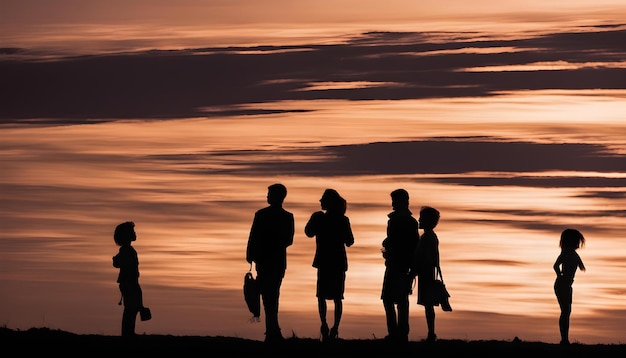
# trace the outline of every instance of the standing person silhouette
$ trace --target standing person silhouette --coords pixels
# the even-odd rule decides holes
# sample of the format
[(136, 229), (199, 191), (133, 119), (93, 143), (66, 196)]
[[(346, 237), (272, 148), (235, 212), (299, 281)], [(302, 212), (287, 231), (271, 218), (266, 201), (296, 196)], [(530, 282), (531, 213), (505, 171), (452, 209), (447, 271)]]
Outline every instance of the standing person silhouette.
[[(309, 237), (316, 237), (316, 249), (312, 265), (317, 269), (317, 279), (316, 296), (318, 300), (318, 309), (321, 322), (320, 332), (323, 341), (338, 339), (338, 330), (342, 316), (346, 274), (348, 267), (346, 248), (354, 245), (354, 238), (349, 219), (345, 214), (347, 207), (346, 201), (335, 189), (326, 189), (320, 200), (322, 211), (317, 211), (312, 214), (305, 227), (305, 234)], [(334, 323), (330, 330), (326, 319), (327, 309), (327, 300), (334, 300)]]
[(398, 189), (391, 192), (392, 212), (388, 214), (387, 235), (382, 244), (382, 251), (385, 262), (385, 271), (383, 280), (381, 297), (385, 311), (388, 334), (385, 339), (392, 342), (403, 343), (408, 342), (409, 326), (409, 299), (413, 277), (409, 276), (409, 272), (414, 253), (419, 242), (418, 221), (413, 217), (409, 207), (409, 193), (404, 189)]
[(121, 336), (124, 338), (131, 338), (135, 336), (136, 318), (138, 313), (143, 306), (143, 296), (141, 287), (139, 283), (139, 264), (137, 251), (131, 244), (137, 237), (134, 229), (135, 225), (131, 220), (117, 225), (114, 232), (114, 241), (119, 247), (118, 253), (112, 258), (113, 266), (120, 269), (117, 280), (122, 296), (120, 303), (121, 305), (123, 301), (124, 308), (122, 317)]
[(265, 342), (274, 342), (283, 340), (278, 318), (280, 289), (286, 271), (287, 263), (286, 252), (288, 247), (292, 244), (295, 231), (294, 216), (282, 207), (287, 194), (287, 188), (282, 184), (277, 183), (268, 186), (267, 199), (268, 206), (257, 211), (254, 216), (249, 236), (246, 253), (246, 259), (248, 263), (254, 262), (257, 274), (256, 280), (261, 294), (265, 316)]
[(440, 269), (439, 240), (434, 230), (439, 223), (440, 213), (437, 209), (428, 206), (424, 206), (420, 209), (419, 220), (419, 226), (423, 231), (417, 246), (411, 270), (411, 276), (417, 276), (418, 280), (417, 289), (417, 304), (424, 306), (425, 310), (425, 315), (428, 331), (427, 342), (434, 342), (437, 337), (435, 333), (435, 314), (434, 307), (439, 305), (435, 297), (435, 287), (434, 282), (436, 278), (436, 272)]
[(568, 228), (561, 233), (559, 245), (561, 251), (553, 266), (556, 276), (554, 284), (554, 291), (561, 311), (559, 321), (559, 325), (561, 340), (560, 345), (569, 345), (569, 330), (573, 293), (572, 287), (575, 275), (578, 268), (582, 271), (586, 271), (584, 264), (576, 250), (585, 245), (585, 239), (581, 232), (575, 229)]

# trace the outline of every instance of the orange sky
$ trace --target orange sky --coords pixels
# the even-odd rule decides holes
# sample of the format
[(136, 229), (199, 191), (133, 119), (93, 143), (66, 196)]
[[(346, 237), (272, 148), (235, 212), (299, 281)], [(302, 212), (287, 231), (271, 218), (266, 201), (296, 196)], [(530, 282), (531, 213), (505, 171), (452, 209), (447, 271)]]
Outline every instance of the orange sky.
[(92, 1), (70, 0), (24, 0), (20, 1), (2, 0), (0, 4), (0, 44), (5, 47), (62, 47), (75, 50), (118, 50), (132, 48), (206, 46), (237, 44), (261, 44), (300, 43), (325, 37), (328, 41), (337, 41), (338, 37), (365, 31), (493, 31), (505, 34), (519, 30), (531, 31), (620, 22), (626, 17), (626, 4), (621, 0), (533, 1), (516, 1), (482, 0), (469, 2), (460, 0), (426, 1), (393, 1), (361, 0), (339, 1), (324, 0), (315, 2), (283, 0), (249, 1), (208, 1), (186, 0), (178, 1), (134, 0)]
[[(111, 256), (118, 250), (110, 237), (115, 223), (136, 220), (143, 286), (155, 319), (138, 325), (141, 333), (227, 335), (262, 339), (262, 327), (250, 325), (241, 294), (246, 237), (253, 212), (264, 204), (266, 185), (283, 180), (290, 190), (286, 205), (297, 215), (297, 231), (284, 288), (282, 319), (286, 330), (311, 338), (319, 333), (311, 258), (313, 243), (302, 236), (302, 223), (318, 205), (322, 189), (333, 186), (347, 198), (357, 242), (351, 251), (342, 335), (350, 339), (385, 335), (382, 307), (379, 299), (382, 265), (379, 248), (390, 206), (388, 193), (399, 186), (409, 189), (414, 207), (429, 203), (441, 209), (442, 260), (456, 312), (438, 316), (441, 338), (558, 340), (552, 264), (558, 253), (558, 231), (565, 225), (580, 225), (589, 243), (580, 253), (589, 270), (576, 278), (572, 338), (584, 342), (623, 343), (624, 301), (624, 155), (626, 148), (623, 36), (626, 7), (625, 1), (234, 1), (157, 0), (69, 1), (0, 0), (0, 69), (4, 82), (0, 95), (0, 186), (2, 198), (0, 241), (0, 322), (10, 327), (48, 326), (84, 333), (118, 334), (120, 313)], [(83, 54), (154, 49), (185, 49), (178, 51), (148, 51), (107, 56), (60, 57), (55, 61), (32, 61), (69, 53)], [(412, 303), (412, 340), (424, 337), (423, 311)], [(275, 48), (220, 48), (261, 45)]]

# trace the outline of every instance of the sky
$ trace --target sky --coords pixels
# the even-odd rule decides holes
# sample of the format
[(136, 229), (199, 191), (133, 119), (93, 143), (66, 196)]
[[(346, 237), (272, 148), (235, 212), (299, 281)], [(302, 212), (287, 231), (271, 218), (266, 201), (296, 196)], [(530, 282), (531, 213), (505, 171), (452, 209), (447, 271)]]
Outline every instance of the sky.
[[(588, 244), (579, 252), (589, 270), (576, 276), (571, 337), (585, 343), (624, 343), (626, 246), (623, 236), (626, 212), (626, 64), (624, 60), (626, 5), (623, 1), (386, 1), (196, 1), (0, 1), (0, 159), (3, 167), (0, 176), (0, 323), (19, 330), (41, 325), (79, 333), (118, 334), (121, 315), (111, 258), (117, 251), (111, 236), (117, 223), (132, 219), (137, 225), (141, 280), (154, 320), (137, 324), (140, 332), (166, 334), (230, 335), (262, 340), (263, 326), (250, 323), (241, 290), (246, 270), (245, 245), (253, 213), (263, 205), (268, 184), (285, 182), (289, 192), (285, 205), (296, 216), (296, 237), (288, 252), (288, 270), (282, 292), (281, 317), (284, 331), (311, 338), (319, 334), (312, 255), (315, 242), (303, 236), (303, 227), (325, 188), (334, 187), (345, 197), (357, 243), (350, 249), (342, 338), (382, 338), (386, 333), (379, 293), (384, 267), (380, 253), (392, 190), (402, 186), (410, 192), (413, 211), (428, 203), (443, 212), (439, 231), (443, 268), (454, 312), (437, 313), (438, 335), (444, 338), (558, 341), (558, 309), (552, 290), (552, 264), (558, 253), (558, 235), (564, 227), (576, 226), (587, 236)], [(426, 337), (423, 313), (411, 297), (411, 340)]]
[(404, 0), (400, 1), (332, 1), (324, 0), (312, 2), (281, 0), (257, 1), (208, 1), (184, 0), (174, 3), (167, 1), (136, 0), (92, 1), (68, 0), (51, 1), (41, 0), (1, 0), (0, 5), (0, 40), (7, 47), (37, 46), (50, 49), (61, 48), (67, 51), (98, 50), (122, 50), (128, 48), (183, 48), (188, 46), (261, 45), (284, 43), (302, 43), (312, 39), (330, 42), (342, 41), (343, 37), (366, 31), (489, 31), (504, 34), (522, 30), (530, 31), (620, 22), (625, 12), (623, 2), (616, 0), (585, 1), (581, 0), (569, 1), (565, 4), (560, 1), (498, 1), (482, 0), (470, 2), (446, 0), (434, 2)]

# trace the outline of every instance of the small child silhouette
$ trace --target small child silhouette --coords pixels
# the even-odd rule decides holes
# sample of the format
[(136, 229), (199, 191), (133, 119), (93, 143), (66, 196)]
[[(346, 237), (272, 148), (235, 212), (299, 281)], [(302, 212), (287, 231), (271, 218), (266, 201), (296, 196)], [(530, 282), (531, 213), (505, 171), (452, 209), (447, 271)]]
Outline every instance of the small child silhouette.
[(569, 345), (569, 327), (573, 294), (573, 283), (575, 274), (578, 267), (582, 271), (586, 271), (584, 264), (576, 250), (585, 245), (585, 238), (578, 230), (569, 228), (564, 230), (561, 234), (559, 245), (561, 249), (561, 252), (554, 263), (553, 268), (557, 276), (554, 285), (554, 290), (561, 312), (559, 320), (559, 326), (561, 338), (560, 344), (565, 345)]
[(127, 338), (131, 338), (135, 336), (135, 330), (137, 313), (144, 308), (142, 290), (139, 283), (139, 265), (138, 256), (136, 251), (131, 244), (137, 237), (134, 229), (135, 225), (131, 220), (118, 225), (115, 230), (114, 235), (114, 241), (119, 247), (119, 252), (112, 259), (114, 268), (119, 268), (119, 273), (117, 281), (122, 295), (122, 299), (119, 303), (124, 305), (121, 333), (122, 337)]

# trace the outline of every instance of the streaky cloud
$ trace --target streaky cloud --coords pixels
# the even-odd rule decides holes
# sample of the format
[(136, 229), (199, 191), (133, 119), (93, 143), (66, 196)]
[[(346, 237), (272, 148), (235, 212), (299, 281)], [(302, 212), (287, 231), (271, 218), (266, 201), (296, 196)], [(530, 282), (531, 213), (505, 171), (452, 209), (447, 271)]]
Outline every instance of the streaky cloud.
[[(495, 96), (505, 91), (559, 89), (626, 89), (626, 68), (601, 66), (547, 70), (463, 72), (467, 68), (522, 66), (539, 63), (597, 64), (622, 62), (625, 57), (626, 29), (622, 26), (607, 27), (598, 26), (565, 33), (529, 34), (525, 38), (503, 39), (474, 39), (470, 34), (388, 33), (373, 32), (358, 35), (346, 43), (327, 45), (233, 47), (175, 50), (154, 50), (132, 53), (118, 53), (64, 57), (35, 56), (28, 49), (8, 48), (0, 49), (0, 72), (4, 74), (0, 101), (0, 124), (54, 125), (98, 123), (104, 121), (154, 119), (201, 118), (215, 116), (261, 115), (276, 112), (264, 110), (263, 104), (291, 100), (337, 99), (344, 100), (387, 100)], [(367, 83), (373, 85), (342, 88), (310, 89), (315, 83)], [(466, 49), (510, 48), (515, 50), (506, 52), (452, 51)], [(238, 106), (252, 104), (256, 107), (243, 113), (238, 110)]]
[[(521, 185), (549, 187), (561, 185), (567, 186), (626, 187), (626, 178), (594, 177), (528, 177), (528, 173), (539, 173), (553, 171), (612, 173), (626, 167), (626, 156), (610, 152), (608, 147), (598, 144), (511, 142), (504, 142), (496, 140), (451, 138), (400, 142), (381, 142), (362, 144), (329, 146), (318, 148), (286, 150), (281, 153), (281, 160), (276, 160), (275, 151), (247, 151), (211, 153), (216, 156), (237, 155), (251, 158), (247, 162), (239, 160), (237, 168), (225, 170), (251, 174), (262, 172), (296, 173), (314, 176), (339, 176), (405, 174), (440, 174), (434, 180), (470, 185)], [(498, 177), (451, 176), (477, 172), (514, 173), (506, 176)]]

